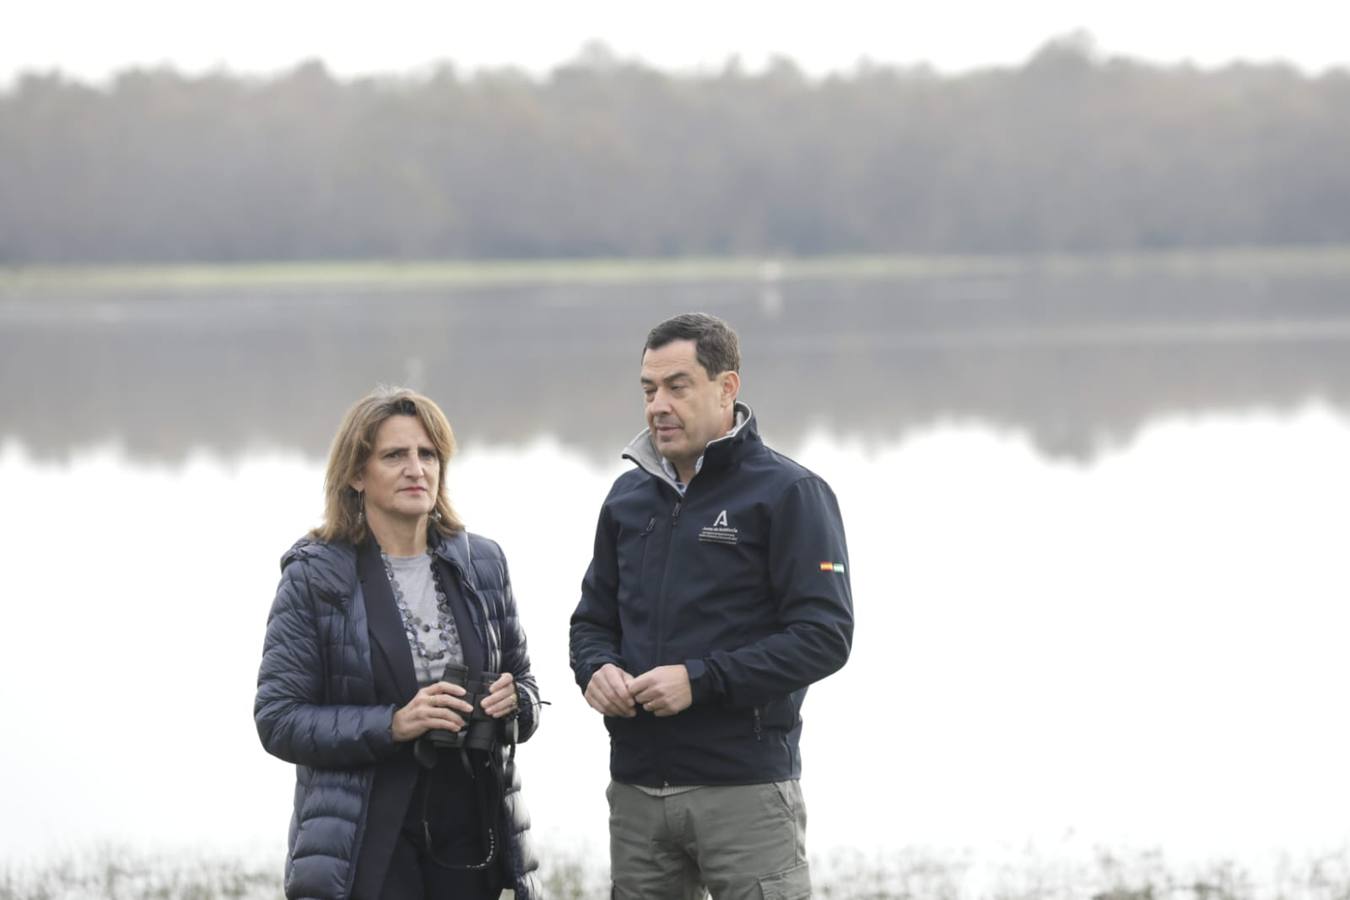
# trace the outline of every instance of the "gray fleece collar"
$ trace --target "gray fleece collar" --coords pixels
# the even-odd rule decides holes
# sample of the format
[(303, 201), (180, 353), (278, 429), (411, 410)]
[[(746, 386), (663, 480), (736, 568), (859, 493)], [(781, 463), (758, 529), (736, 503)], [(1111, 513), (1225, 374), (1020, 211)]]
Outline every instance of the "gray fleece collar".
[[(622, 453), (622, 457), (631, 460), (654, 477), (661, 479), (677, 491), (681, 490), (679, 484), (667, 472), (662, 464), (663, 458), (656, 449), (652, 440), (650, 428), (646, 428), (631, 440)], [(732, 429), (724, 435), (710, 442), (705, 449), (703, 456), (706, 456), (707, 449), (717, 444), (734, 440), (751, 420), (754, 413), (748, 405), (738, 400), (734, 403), (735, 423)]]

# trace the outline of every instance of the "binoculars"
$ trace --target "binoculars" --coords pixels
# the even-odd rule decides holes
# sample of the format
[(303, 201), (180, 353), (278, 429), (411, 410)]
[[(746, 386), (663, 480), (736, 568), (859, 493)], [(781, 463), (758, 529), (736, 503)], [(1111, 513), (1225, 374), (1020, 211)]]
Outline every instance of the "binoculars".
[(472, 712), (465, 715), (465, 726), (458, 732), (433, 728), (417, 740), (427, 742), (432, 750), (457, 750), (462, 749), (491, 750), (498, 741), (499, 723), (483, 710), (482, 701), (489, 695), (491, 686), (499, 677), (498, 673), (482, 673), (479, 678), (471, 679), (465, 666), (451, 662), (447, 664), (441, 680), (464, 687), (466, 692), (462, 698), (473, 706)]

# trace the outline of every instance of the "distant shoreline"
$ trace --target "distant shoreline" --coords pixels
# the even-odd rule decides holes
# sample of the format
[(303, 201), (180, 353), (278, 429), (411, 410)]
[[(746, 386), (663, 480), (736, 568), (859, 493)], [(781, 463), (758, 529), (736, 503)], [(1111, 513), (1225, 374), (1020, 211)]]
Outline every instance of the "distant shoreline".
[(905, 280), (1039, 274), (1050, 276), (1097, 272), (1120, 276), (1152, 274), (1350, 275), (1350, 244), (1314, 245), (1085, 253), (1005, 254), (839, 255), (812, 257), (714, 257), (601, 259), (259, 261), (234, 263), (78, 264), (0, 265), (0, 301), (18, 294), (76, 288), (92, 292), (136, 290), (176, 292), (241, 287), (379, 287), (393, 289), (563, 284), (687, 283), (705, 281), (771, 284), (822, 278)]

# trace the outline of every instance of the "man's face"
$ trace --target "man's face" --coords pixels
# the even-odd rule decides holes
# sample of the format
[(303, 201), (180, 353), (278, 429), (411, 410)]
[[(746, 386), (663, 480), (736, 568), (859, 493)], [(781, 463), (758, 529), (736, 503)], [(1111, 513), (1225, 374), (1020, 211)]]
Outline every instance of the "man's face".
[(697, 360), (695, 341), (678, 340), (644, 352), (641, 371), (641, 382), (645, 398), (645, 415), (656, 449), (675, 466), (684, 482), (692, 478), (694, 464), (709, 442), (725, 434), (734, 422), (734, 403), (739, 387), (739, 376), (734, 372), (724, 372), (711, 376)]

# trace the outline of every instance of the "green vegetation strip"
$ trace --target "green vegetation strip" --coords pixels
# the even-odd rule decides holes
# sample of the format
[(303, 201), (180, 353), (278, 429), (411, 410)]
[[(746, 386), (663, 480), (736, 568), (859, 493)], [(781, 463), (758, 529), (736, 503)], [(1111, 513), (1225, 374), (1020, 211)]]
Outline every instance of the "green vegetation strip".
[(0, 265), (0, 296), (74, 291), (92, 293), (136, 291), (179, 293), (198, 290), (253, 288), (377, 288), (383, 290), (516, 285), (663, 283), (714, 281), (774, 282), (824, 278), (907, 279), (954, 277), (994, 277), (1037, 273), (1051, 277), (1096, 274), (1125, 277), (1154, 273), (1177, 275), (1303, 275), (1350, 276), (1350, 246), (1337, 245), (1324, 247), (1224, 249), (1205, 251), (1115, 253), (1111, 254), (843, 256), (800, 258), (708, 258), (615, 260), (465, 261), (378, 261), (154, 265)]

